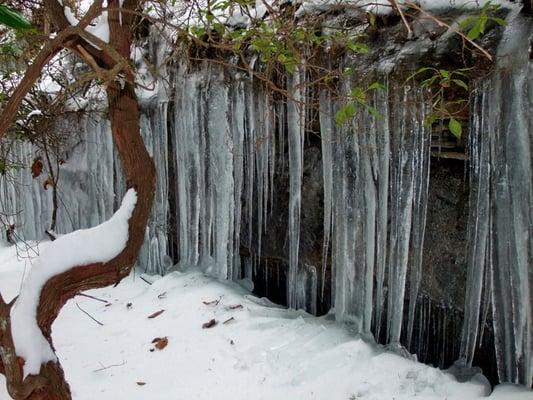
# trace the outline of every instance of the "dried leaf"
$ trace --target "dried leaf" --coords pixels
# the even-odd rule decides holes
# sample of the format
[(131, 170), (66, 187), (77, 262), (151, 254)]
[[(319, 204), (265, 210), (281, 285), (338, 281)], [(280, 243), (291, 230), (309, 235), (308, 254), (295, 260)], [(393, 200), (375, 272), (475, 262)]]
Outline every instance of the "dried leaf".
[(33, 162), (31, 166), (31, 170), (32, 178), (34, 179), (41, 175), (41, 174), (43, 170), (43, 165), (42, 161), (40, 157), (38, 157), (34, 159)]
[(211, 319), (211, 320), (203, 324), (202, 327), (204, 329), (206, 329), (214, 327), (217, 323), (218, 322), (214, 319)]
[(157, 317), (162, 314), (165, 310), (163, 309), (160, 310), (153, 313), (147, 317), (148, 319), (152, 319)]
[(240, 304), (236, 304), (238, 305), (232, 305), (227, 308), (231, 310), (241, 309), (244, 307)]
[(43, 183), (43, 187), (46, 191), (47, 190), (49, 185), (53, 187), (54, 186), (54, 182), (51, 176), (49, 176)]
[(146, 382), (139, 381), (135, 383), (138, 384), (136, 385), (142, 386), (146, 385)]
[[(168, 344), (168, 339), (169, 338), (165, 337), (158, 338), (160, 337), (153, 339), (152, 343), (154, 344), (156, 349), (161, 350), (165, 348)], [(153, 351), (152, 349), (151, 351)]]

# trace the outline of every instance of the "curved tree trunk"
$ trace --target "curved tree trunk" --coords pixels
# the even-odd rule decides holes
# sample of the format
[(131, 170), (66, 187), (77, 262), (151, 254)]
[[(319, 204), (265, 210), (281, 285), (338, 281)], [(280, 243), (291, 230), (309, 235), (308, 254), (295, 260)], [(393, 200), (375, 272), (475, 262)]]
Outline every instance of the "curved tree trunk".
[[(137, 203), (129, 222), (129, 237), (126, 247), (119, 255), (109, 262), (74, 267), (68, 271), (54, 277), (47, 282), (42, 291), (38, 311), (38, 323), (45, 336), (51, 343), (51, 326), (63, 305), (71, 298), (81, 291), (105, 286), (116, 283), (128, 275), (135, 262), (144, 239), (145, 228), (151, 211), (155, 189), (155, 166), (144, 145), (139, 129), (139, 111), (133, 85), (127, 83), (122, 89), (119, 82), (108, 87), (108, 95), (112, 130), (114, 142), (122, 162), (128, 188), (133, 187), (137, 192)], [(39, 388), (43, 381), (34, 379), (33, 382), (21, 382), (22, 364), (14, 360), (8, 368), (20, 369), (14, 373), (16, 379), (10, 379), (7, 373), (9, 392), (14, 399), (45, 400), (71, 399), (69, 387), (64, 378), (63, 370), (58, 362), (50, 362), (42, 367), (39, 377), (45, 378), (46, 386)], [(15, 355), (9, 325), (2, 333), (1, 349), (8, 349)], [(9, 312), (12, 305), (7, 305), (0, 310), (0, 320), (9, 321)], [(13, 357), (3, 357), (4, 369), (8, 369), (7, 359), (13, 360)], [(29, 388), (35, 389), (28, 393)]]
[[(155, 190), (156, 173), (154, 164), (147, 151), (140, 133), (139, 119), (140, 113), (134, 85), (134, 77), (130, 68), (124, 68), (122, 77), (117, 77), (106, 85), (112, 133), (114, 144), (120, 157), (128, 188), (134, 188), (137, 193), (137, 202), (129, 222), (129, 236), (125, 249), (117, 256), (107, 263), (98, 263), (82, 266), (74, 266), (69, 270), (53, 277), (42, 287), (37, 314), (37, 322), (43, 333), (53, 347), (51, 336), (51, 326), (64, 304), (81, 291), (110, 285), (118, 282), (129, 274), (136, 260), (144, 239), (145, 229), (151, 212)], [(10, 312), (13, 302), (7, 305), (0, 296), (0, 373), (5, 374), (9, 393), (16, 400), (71, 400), (70, 389), (59, 361), (49, 362), (42, 366), (39, 375), (22, 379), (24, 360), (16, 356), (10, 329)], [(118, 10), (119, 0), (108, 1), (110, 33), (110, 46), (119, 53), (123, 60), (129, 60), (131, 40), (132, 14), (123, 14), (121, 24)], [(102, 59), (96, 61), (111, 71), (118, 63), (109, 66), (109, 57), (105, 54)], [(125, 0), (122, 7), (135, 10), (137, 2), (133, 0)], [(21, 99), (26, 86), (16, 93)], [(59, 5), (56, 0), (46, 0), (53, 5)], [(0, 137), (8, 126), (2, 126)]]

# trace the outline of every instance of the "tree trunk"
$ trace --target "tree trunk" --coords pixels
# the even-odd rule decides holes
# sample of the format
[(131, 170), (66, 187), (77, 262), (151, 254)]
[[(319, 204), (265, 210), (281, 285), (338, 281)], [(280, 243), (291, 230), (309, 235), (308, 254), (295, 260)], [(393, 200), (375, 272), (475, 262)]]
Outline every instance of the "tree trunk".
[[(121, 161), (128, 188), (134, 188), (137, 193), (137, 202), (129, 222), (129, 236), (125, 249), (117, 256), (109, 262), (78, 266), (51, 278), (42, 288), (37, 313), (37, 323), (53, 348), (51, 337), (51, 326), (64, 304), (81, 291), (110, 285), (118, 282), (129, 274), (136, 260), (144, 239), (145, 229), (151, 212), (155, 190), (156, 173), (154, 164), (147, 151), (140, 133), (139, 119), (140, 115), (139, 107), (135, 91), (133, 74), (130, 69), (123, 71), (124, 77), (117, 77), (106, 85), (113, 140)], [(0, 373), (5, 374), (9, 393), (16, 400), (70, 400), (72, 396), (59, 361), (42, 365), (39, 375), (22, 379), (24, 361), (16, 356), (10, 329), (10, 311), (13, 303), (7, 304), (0, 297)], [(123, 24), (120, 23), (119, 0), (108, 1), (110, 33), (110, 44), (124, 60), (129, 60), (131, 40), (130, 30), (132, 14), (123, 13), (122, 18)], [(121, 7), (135, 10), (136, 0), (126, 0)], [(0, 125), (0, 137), (8, 126)], [(19, 97), (27, 88), (23, 87), (21, 92), (15, 92)], [(16, 98), (8, 104), (16, 104), (20, 99)], [(28, 87), (30, 79), (22, 81)], [(109, 62), (100, 60), (103, 65)]]

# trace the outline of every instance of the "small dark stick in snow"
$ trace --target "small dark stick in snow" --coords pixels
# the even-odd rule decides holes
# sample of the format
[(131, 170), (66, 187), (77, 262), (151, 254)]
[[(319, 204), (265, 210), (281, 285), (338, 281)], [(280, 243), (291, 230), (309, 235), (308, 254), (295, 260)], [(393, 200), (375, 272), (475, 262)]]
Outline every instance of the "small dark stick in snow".
[(124, 360), (123, 359), (122, 363), (118, 364), (112, 364), (108, 366), (104, 366), (100, 361), (99, 363), (101, 366), (102, 367), (93, 371), (94, 372), (98, 372), (109, 369), (110, 368), (114, 367), (118, 367), (122, 366), (126, 364), (126, 361)]
[(13, 224), (10, 225), (9, 224), (6, 230), (6, 238), (8, 243), (11, 244), (15, 244), (16, 241), (14, 237), (15, 235), (15, 225)]
[(214, 319), (211, 319), (211, 320), (207, 322), (202, 325), (202, 329), (206, 329), (214, 327), (218, 322)]
[(107, 300), (101, 299), (97, 297), (83, 293), (79, 293), (78, 296), (82, 296), (85, 297), (98, 301), (108, 304), (110, 304)]
[(77, 302), (76, 304), (78, 308), (79, 309), (94, 321), (100, 325), (101, 326), (105, 325), (104, 324), (96, 319), (92, 316), (86, 311), (81, 308)]
[(57, 239), (57, 235), (53, 231), (49, 230), (45, 230), (45, 234), (47, 235), (50, 240), (51, 241), (55, 241)]
[(217, 300), (207, 301), (203, 301), (201, 302), (205, 305), (218, 305), (222, 298), (222, 296), (220, 296)]
[(153, 313), (146, 318), (150, 319), (153, 319), (157, 317), (162, 314), (165, 310), (163, 309), (160, 310)]
[(138, 277), (145, 282), (150, 285), (151, 285), (153, 284), (141, 276)]

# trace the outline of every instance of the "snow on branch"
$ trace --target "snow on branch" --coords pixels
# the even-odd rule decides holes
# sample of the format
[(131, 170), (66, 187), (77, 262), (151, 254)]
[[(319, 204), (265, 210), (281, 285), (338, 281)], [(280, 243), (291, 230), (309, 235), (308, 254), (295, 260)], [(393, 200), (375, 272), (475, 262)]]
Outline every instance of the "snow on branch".
[(137, 201), (137, 192), (131, 188), (125, 195), (120, 208), (109, 220), (95, 227), (88, 229), (78, 230), (60, 237), (49, 245), (46, 250), (41, 253), (23, 284), (20, 294), (11, 311), (11, 331), (17, 355), (25, 359), (24, 376), (39, 374), (41, 365), (49, 361), (55, 361), (56, 357), (50, 345), (42, 333), (37, 322), (37, 312), (41, 291), (48, 280), (75, 267), (96, 263), (105, 263), (117, 256), (126, 246), (128, 239), (129, 220)]

